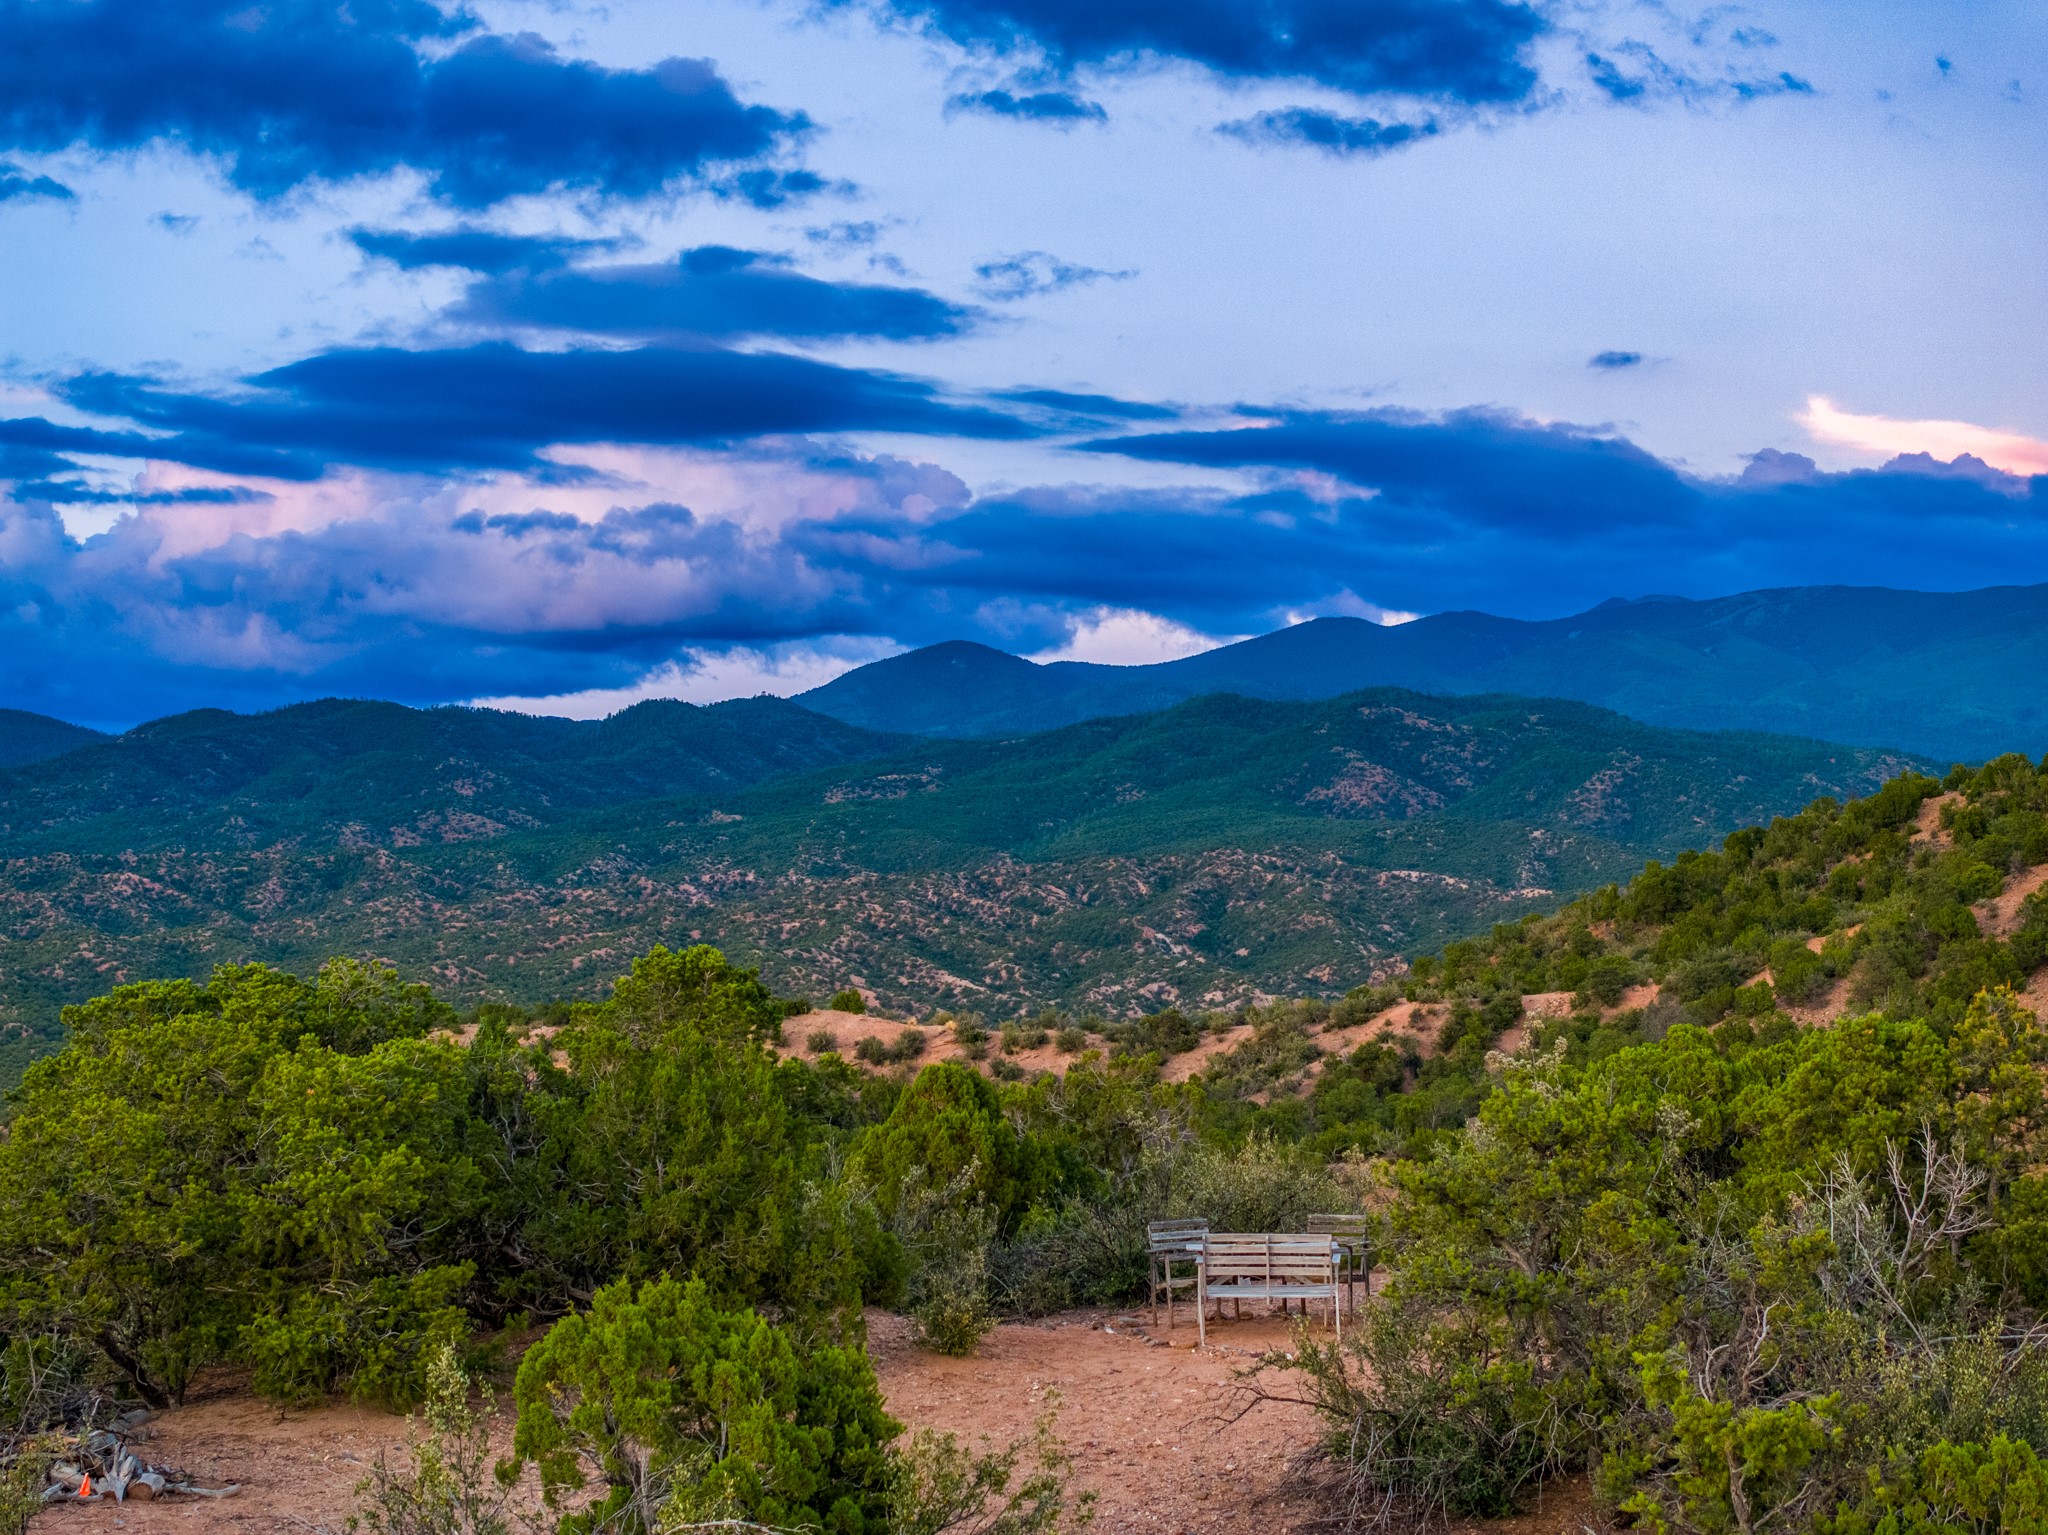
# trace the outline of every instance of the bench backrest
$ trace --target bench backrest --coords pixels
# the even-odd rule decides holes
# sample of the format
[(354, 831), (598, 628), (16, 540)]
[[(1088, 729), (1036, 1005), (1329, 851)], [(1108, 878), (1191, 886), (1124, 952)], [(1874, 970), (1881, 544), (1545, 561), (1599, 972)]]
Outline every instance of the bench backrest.
[(1148, 1221), (1147, 1232), (1148, 1252), (1195, 1253), (1201, 1251), (1208, 1236), (1209, 1223), (1206, 1218)]
[(1351, 1254), (1363, 1254), (1369, 1245), (1370, 1231), (1370, 1218), (1361, 1214), (1310, 1214), (1306, 1219), (1306, 1229), (1311, 1233), (1330, 1235)]
[(1331, 1237), (1298, 1233), (1211, 1233), (1202, 1251), (1210, 1282), (1240, 1277), (1279, 1280), (1327, 1280), (1333, 1275), (1337, 1260), (1336, 1244)]

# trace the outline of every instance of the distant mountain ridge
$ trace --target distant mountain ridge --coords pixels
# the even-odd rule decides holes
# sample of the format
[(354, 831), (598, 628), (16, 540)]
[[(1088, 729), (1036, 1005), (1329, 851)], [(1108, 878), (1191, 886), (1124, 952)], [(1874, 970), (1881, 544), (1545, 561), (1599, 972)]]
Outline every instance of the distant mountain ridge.
[(1916, 752), (1940, 761), (1980, 761), (2013, 749), (2039, 757), (2048, 746), (2048, 585), (1947, 594), (1846, 587), (1785, 588), (1704, 601), (1675, 598), (1618, 599), (1564, 620), (1524, 621), (1471, 612), (1442, 613), (1390, 628), (1351, 618), (1323, 618), (1177, 661), (1141, 666), (1030, 662), (980, 645), (955, 641), (869, 664), (797, 698), (803, 706), (865, 728), (944, 736), (1019, 735), (1106, 715), (1146, 712), (1220, 690), (1269, 699), (1315, 699), (1365, 687), (1398, 686), (1443, 696), (1498, 692), (1588, 702), (1649, 723), (1696, 730), (1755, 730)]
[(484, 839), (514, 828), (544, 826), (596, 807), (678, 795), (737, 791), (779, 776), (870, 758), (903, 745), (906, 737), (861, 729), (770, 697), (699, 706), (666, 699), (643, 702), (601, 721), (583, 721), (462, 707), (416, 709), (389, 702), (328, 699), (253, 715), (202, 709), (153, 721), (50, 761), (0, 774), (0, 846), (152, 846), (213, 840), (243, 847), (282, 839), (344, 835), (368, 846)]
[(107, 738), (100, 732), (47, 716), (19, 710), (0, 708), (0, 770), (44, 761)]

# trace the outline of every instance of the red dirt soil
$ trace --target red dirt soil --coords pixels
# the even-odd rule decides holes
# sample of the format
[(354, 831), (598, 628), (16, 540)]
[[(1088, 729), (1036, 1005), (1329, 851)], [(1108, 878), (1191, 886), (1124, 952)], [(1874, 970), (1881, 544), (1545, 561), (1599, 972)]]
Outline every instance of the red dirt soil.
[[(997, 1328), (974, 1359), (949, 1359), (917, 1348), (902, 1318), (870, 1312), (870, 1348), (890, 1411), (911, 1427), (930, 1427), (1000, 1447), (1027, 1436), (1054, 1392), (1058, 1397), (1057, 1433), (1073, 1458), (1075, 1485), (1098, 1494), (1095, 1529), (1105, 1535), (1279, 1535), (1327, 1528), (1314, 1474), (1303, 1465), (1319, 1438), (1314, 1413), (1296, 1402), (1248, 1402), (1239, 1376), (1265, 1353), (1292, 1348), (1292, 1326), (1275, 1316), (1210, 1324), (1208, 1348), (1196, 1350), (1192, 1319), (1152, 1336), (1143, 1311), (1075, 1313)], [(379, 1451), (402, 1458), (408, 1430), (404, 1419), (350, 1406), (284, 1411), (226, 1389), (153, 1421), (147, 1459), (186, 1468), (208, 1483), (240, 1482), (243, 1491), (233, 1499), (57, 1505), (36, 1517), (35, 1532), (228, 1531), (240, 1535), (342, 1535), (358, 1483)], [(1541, 1510), (1508, 1522), (1453, 1524), (1452, 1531), (1504, 1535), (1582, 1535), (1603, 1530), (1580, 1483), (1567, 1482), (1550, 1491)], [(501, 1419), (493, 1437), (508, 1440), (510, 1426)]]

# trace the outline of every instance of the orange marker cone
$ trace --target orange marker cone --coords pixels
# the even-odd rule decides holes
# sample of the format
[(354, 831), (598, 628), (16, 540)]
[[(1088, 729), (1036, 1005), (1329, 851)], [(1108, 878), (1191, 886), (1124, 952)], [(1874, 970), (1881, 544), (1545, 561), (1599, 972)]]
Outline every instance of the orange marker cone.
[(81, 1499), (93, 1497), (93, 1492), (90, 1475), (86, 1473), (82, 1480), (76, 1496)]

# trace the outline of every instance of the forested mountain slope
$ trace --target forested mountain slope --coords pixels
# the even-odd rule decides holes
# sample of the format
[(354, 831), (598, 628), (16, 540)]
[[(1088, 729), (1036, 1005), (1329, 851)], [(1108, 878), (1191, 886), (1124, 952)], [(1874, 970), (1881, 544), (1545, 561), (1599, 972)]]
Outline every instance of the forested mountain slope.
[(1417, 962), (1407, 989), (1423, 997), (1552, 994), (1576, 1006), (1574, 1037), (1614, 1048), (1632, 1031), (1652, 1038), (1677, 1021), (1711, 1025), (1811, 1024), (1869, 1011), (1952, 1026), (1985, 987), (2011, 986), (2038, 1009), (2048, 998), (2048, 774), (2017, 753), (1946, 777), (1902, 776), (1871, 797), (1845, 805), (1824, 797), (1800, 813), (1732, 834), (1720, 848), (1649, 864), (1633, 881), (1591, 893), (1549, 916), (1514, 922)]
[(1101, 716), (1155, 709), (1217, 690), (1271, 698), (1313, 699), (1380, 684), (1448, 694), (1496, 692), (1585, 700), (1649, 722), (1691, 729), (1762, 729), (1921, 752), (1942, 762), (1981, 761), (2007, 750), (2048, 751), (2048, 716), (2036, 680), (2048, 670), (2048, 585), (1947, 594), (1841, 587), (1789, 588), (1698, 602), (1667, 597), (1613, 602), (1569, 618), (1534, 623), (1468, 612), (1439, 614), (1391, 628), (1349, 618), (1321, 619), (1171, 663), (1128, 667), (1059, 663), (1041, 666), (977, 645), (953, 643), (870, 664), (801, 697), (807, 707), (869, 728), (957, 736), (1015, 734)]
[(0, 775), (0, 836), (8, 847), (100, 852), (177, 845), (247, 847), (305, 839), (388, 846), (494, 836), (511, 827), (549, 825), (577, 811), (646, 798), (743, 788), (778, 776), (869, 757), (900, 744), (900, 739), (845, 725), (775, 698), (757, 698), (701, 707), (669, 700), (644, 702), (602, 721), (579, 721), (469, 708), (414, 709), (386, 702), (333, 699), (247, 716), (209, 709), (160, 719), (33, 769)]
[(99, 732), (46, 716), (14, 709), (0, 709), (0, 769), (43, 761), (107, 738)]
[[(717, 942), (783, 993), (823, 995), (853, 981), (895, 1007), (969, 1006), (1002, 1016), (1055, 1003), (1114, 1014), (1353, 986), (1405, 953), (1472, 932), (1826, 794), (1856, 795), (1915, 763), (1898, 755), (1779, 737), (1701, 735), (1656, 729), (1584, 706), (1506, 698), (1438, 700), (1385, 689), (1318, 704), (1208, 697), (1156, 715), (1100, 721), (1022, 740), (930, 742), (886, 756), (844, 760), (873, 738), (784, 704), (644, 707), (595, 727), (481, 714), (336, 704), (262, 717), (188, 716), (0, 781), (0, 1018), (23, 1046), (50, 1035), (58, 1005), (142, 974), (202, 974), (220, 961), (255, 957), (308, 971), (333, 953), (386, 958), (460, 1002), (595, 995), (623, 957), (661, 943)], [(690, 748), (635, 735), (642, 723), (688, 723)], [(745, 775), (806, 765), (838, 763), (748, 787)], [(736, 721), (767, 725), (770, 739), (711, 731)]]

